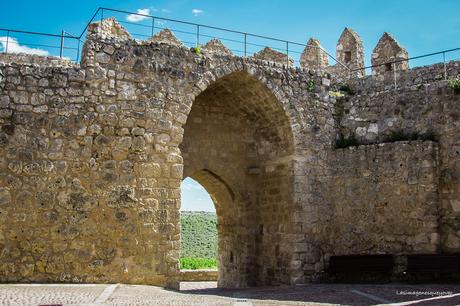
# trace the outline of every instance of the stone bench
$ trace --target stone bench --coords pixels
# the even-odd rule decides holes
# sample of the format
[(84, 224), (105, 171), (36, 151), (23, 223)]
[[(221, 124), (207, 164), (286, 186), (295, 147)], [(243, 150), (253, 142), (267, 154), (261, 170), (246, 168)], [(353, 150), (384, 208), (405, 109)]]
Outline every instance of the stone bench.
[(454, 254), (423, 254), (407, 255), (407, 267), (406, 272), (409, 277), (454, 278), (458, 279), (460, 276), (460, 253)]
[(330, 275), (334, 277), (335, 280), (344, 280), (348, 281), (353, 280), (376, 280), (389, 279), (392, 275), (394, 264), (394, 260), (392, 255), (347, 255), (345, 256), (331, 256), (328, 271)]

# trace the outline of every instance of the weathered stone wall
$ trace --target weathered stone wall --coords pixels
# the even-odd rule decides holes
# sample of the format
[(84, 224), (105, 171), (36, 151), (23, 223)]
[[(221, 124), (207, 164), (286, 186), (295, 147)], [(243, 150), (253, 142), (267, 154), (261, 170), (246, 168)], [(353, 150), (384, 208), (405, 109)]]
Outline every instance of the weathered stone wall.
[[(401, 73), (397, 83), (401, 86), (395, 90), (390, 78), (381, 79), (371, 85), (371, 78), (362, 81), (354, 86), (358, 93), (344, 103), (343, 117), (341, 121), (341, 130), (344, 135), (353, 135), (362, 143), (382, 142), (391, 137), (392, 133), (413, 134), (418, 134), (422, 137), (434, 139), (439, 143), (439, 185), (438, 189), (439, 199), (439, 222), (438, 226), (441, 239), (440, 246), (443, 251), (458, 251), (460, 246), (458, 204), (457, 200), (459, 195), (457, 184), (459, 173), (458, 162), (459, 158), (457, 129), (459, 124), (458, 105), (460, 99), (443, 79), (444, 68), (442, 64), (410, 70), (406, 73)], [(449, 78), (458, 76), (459, 63), (453, 62), (447, 65)]]
[(331, 152), (330, 159), (332, 165), (331, 174), (332, 179), (325, 194), (325, 203), (331, 203), (326, 234), (329, 238), (329, 249), (321, 249), (329, 255), (374, 254), (378, 253), (389, 254), (434, 253), (439, 249), (438, 223), (438, 144), (430, 141), (404, 141), (338, 149)]
[(323, 50), (320, 43), (317, 39), (310, 38), (307, 43), (304, 50), (301, 55), (300, 60), (300, 66), (304, 68), (313, 69), (320, 69), (329, 66), (328, 56)]
[(351, 29), (346, 27), (343, 31), (337, 43), (336, 50), (336, 58), (338, 62), (335, 65), (327, 67), (326, 70), (335, 75), (340, 76), (347, 78), (352, 77), (361, 77), (365, 75), (365, 70), (358, 70), (351, 73), (351, 70), (364, 68), (364, 50), (362, 41), (360, 37), (356, 32)]
[(26, 54), (8, 53), (2, 53), (0, 59), (0, 61), (3, 63), (28, 64), (41, 65), (48, 67), (68, 67), (75, 66), (75, 64), (69, 60), (64, 58), (59, 58), (51, 56), (39, 56)]
[[(91, 25), (79, 66), (33, 57), (0, 56), (0, 269), (1, 281), (40, 282), (109, 282), (142, 283), (176, 286), (180, 280), (178, 261), (180, 246), (179, 216), (181, 180), (188, 175), (196, 179), (211, 193), (218, 215), (219, 252), (219, 286), (236, 286), (300, 283), (317, 279), (327, 264), (328, 255), (356, 253), (452, 252), (460, 250), (459, 192), (458, 111), (459, 99), (439, 77), (442, 65), (398, 72), (398, 90), (392, 87), (393, 77), (386, 74), (348, 81), (356, 93), (337, 100), (330, 91), (339, 85), (325, 74), (286, 66), (287, 58), (270, 51), (263, 53), (263, 59), (235, 57), (216, 40), (199, 52), (189, 50), (166, 31), (144, 42), (134, 40), (112, 19)], [(434, 142), (411, 141), (371, 145), (387, 141), (392, 132), (433, 134)], [(364, 146), (352, 149), (334, 149), (334, 142), (340, 135), (356, 137)], [(450, 77), (458, 74), (458, 62), (446, 66)], [(360, 45), (355, 45), (353, 61), (360, 60)], [(356, 215), (363, 217), (356, 223)]]
[(385, 32), (380, 39), (378, 43), (374, 49), (371, 57), (371, 61), (373, 68), (373, 74), (377, 75), (385, 73), (385, 72), (406, 70), (409, 68), (409, 64), (407, 60), (409, 58), (407, 50), (400, 46), (398, 42), (389, 34)]
[(206, 281), (217, 281), (218, 279), (218, 271), (216, 270), (181, 270), (180, 273), (181, 277), (180, 278), (181, 281), (189, 282)]
[(428, 86), (433, 90), (438, 86), (441, 88), (447, 88), (447, 82), (441, 82), (443, 81), (456, 78), (460, 75), (460, 61), (452, 61), (445, 64), (441, 63), (428, 66), (417, 67), (404, 71), (393, 71), (383, 72), (377, 75), (369, 76), (362, 78), (346, 80), (355, 90), (358, 94), (365, 96), (399, 89), (404, 92), (409, 91), (415, 91), (422, 90)]
[[(21, 281), (126, 282), (177, 285), (178, 280), (180, 183), (183, 178), (183, 167), (194, 158), (211, 162), (215, 153), (233, 153), (232, 148), (241, 141), (244, 155), (231, 155), (230, 164), (216, 164), (213, 170), (222, 175), (234, 194), (235, 216), (239, 217), (236, 230), (224, 211), (220, 225), (228, 235), (234, 254), (220, 253), (223, 264), (228, 263), (220, 283), (226, 286), (242, 286), (256, 284), (288, 283), (304, 277), (300, 266), (291, 266), (291, 262), (302, 260), (305, 249), (295, 250), (291, 247), (294, 225), (291, 212), (295, 210), (293, 196), (299, 201), (306, 195), (291, 193), (297, 178), (291, 174), (294, 156), (318, 151), (333, 139), (331, 113), (320, 101), (327, 98), (320, 78), (302, 70), (289, 69), (269, 62), (212, 54), (208, 56), (197, 54), (182, 46), (160, 42), (137, 42), (130, 39), (122, 29), (101, 33), (97, 24), (91, 26), (82, 56), (82, 66), (53, 68), (45, 65), (2, 63), (1, 101), (2, 151), (1, 169), (2, 247), (2, 281)], [(230, 96), (240, 107), (232, 110), (240, 117), (228, 122), (239, 126), (216, 129), (206, 135), (214, 149), (182, 156), (179, 146), (183, 141), (184, 127), (195, 99), (198, 113), (201, 93), (207, 93), (211, 102)], [(219, 93), (207, 88), (227, 75), (232, 89), (245, 88), (243, 92)], [(210, 117), (206, 122), (205, 131), (220, 123)], [(316, 84), (314, 92), (308, 92), (305, 85), (311, 79)], [(253, 103), (246, 103), (245, 95), (254, 95)], [(216, 109), (216, 119), (226, 114)], [(226, 139), (233, 131), (235, 138)]]
[(287, 54), (274, 50), (268, 47), (266, 47), (253, 55), (255, 59), (266, 61), (271, 61), (281, 65), (292, 66), (294, 62), (292, 58), (288, 57)]

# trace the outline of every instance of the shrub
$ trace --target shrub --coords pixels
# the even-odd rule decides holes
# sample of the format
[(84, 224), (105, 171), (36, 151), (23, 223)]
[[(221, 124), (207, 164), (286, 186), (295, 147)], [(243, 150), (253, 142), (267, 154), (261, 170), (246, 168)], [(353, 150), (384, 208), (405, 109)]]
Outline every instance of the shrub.
[(355, 92), (351, 86), (347, 84), (342, 84), (341, 86), (340, 84), (339, 90), (342, 92), (346, 93), (350, 95), (354, 95), (355, 93)]
[(192, 270), (207, 269), (212, 269), (217, 268), (217, 263), (216, 259), (212, 258), (180, 258), (180, 269), (188, 269)]
[(196, 46), (191, 48), (191, 51), (199, 55), (201, 54), (201, 46), (199, 45)]
[(180, 257), (185, 258), (217, 258), (217, 219), (215, 213), (197, 212), (181, 212), (180, 220), (181, 222), (181, 253)]
[(449, 80), (448, 84), (449, 88), (453, 89), (456, 94), (460, 94), (460, 79), (458, 78), (453, 79)]
[(315, 84), (314, 80), (311, 79), (307, 81), (307, 88), (306, 88), (308, 92), (312, 92), (315, 88)]
[(342, 134), (336, 141), (335, 144), (335, 148), (337, 149), (351, 147), (355, 146), (359, 146), (359, 142), (358, 141), (353, 134), (348, 137), (344, 137)]

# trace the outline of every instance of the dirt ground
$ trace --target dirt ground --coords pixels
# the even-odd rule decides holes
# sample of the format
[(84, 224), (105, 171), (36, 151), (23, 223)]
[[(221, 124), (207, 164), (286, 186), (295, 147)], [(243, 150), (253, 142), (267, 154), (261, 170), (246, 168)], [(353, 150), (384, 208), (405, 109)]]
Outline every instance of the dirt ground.
[(241, 289), (218, 289), (215, 282), (183, 282), (180, 291), (170, 290), (159, 287), (150, 286), (115, 284), (110, 285), (98, 284), (0, 284), (0, 306), (15, 305), (28, 306), (49, 305), (80, 305), (84, 306), (95, 305), (172, 305), (176, 306), (221, 305), (249, 306), (254, 305), (460, 305), (460, 284), (424, 284), (420, 285), (396, 284), (371, 285), (367, 284), (313, 284), (291, 287), (264, 287)]

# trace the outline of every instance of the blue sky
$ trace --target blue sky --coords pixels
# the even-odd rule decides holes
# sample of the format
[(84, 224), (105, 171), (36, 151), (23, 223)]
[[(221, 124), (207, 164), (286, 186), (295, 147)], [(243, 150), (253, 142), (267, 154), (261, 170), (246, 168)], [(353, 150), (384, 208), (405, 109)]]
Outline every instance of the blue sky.
[(190, 178), (183, 179), (181, 186), (181, 194), (182, 198), (181, 209), (183, 211), (215, 211), (214, 205), (209, 195), (205, 189), (197, 182)]
[[(382, 0), (378, 1), (366, 0), (330, 1), (282, 0), (235, 0), (231, 1), (203, 0), (198, 1), (180, 0), (103, 1), (99, 0), (61, 1), (3, 1), (1, 7), (0, 28), (5, 28), (54, 33), (59, 33), (63, 29), (78, 36), (98, 6), (131, 11), (141, 10), (156, 16), (216, 26), (304, 43), (311, 37), (319, 39), (326, 50), (335, 55), (335, 45), (344, 27), (347, 26), (355, 30), (363, 39), (367, 64), (369, 64), (371, 51), (384, 31), (391, 33), (409, 52), (412, 56), (453, 48), (460, 47), (460, 0)], [(182, 185), (183, 202), (182, 207), (186, 210), (213, 210), (212, 202), (202, 186), (187, 178)], [(32, 45), (36, 43), (55, 46), (60, 44), (58, 39), (49, 39), (38, 41), (32, 36), (14, 34), (17, 49), (24, 52), (45, 54), (49, 53), (56, 54), (57, 49)], [(132, 21), (136, 25), (126, 24), (130, 32), (146, 34), (151, 29), (137, 25), (151, 25), (151, 20), (136, 20), (123, 15), (117, 15), (122, 22)], [(176, 28), (185, 32), (192, 32), (196, 29), (156, 21), (156, 26)], [(440, 56), (411, 62), (411, 66), (440, 62), (443, 58)], [(203, 30), (204, 34), (228, 38), (241, 41), (241, 36), (218, 33), (208, 33)], [(184, 41), (194, 42), (194, 35), (176, 34)], [(447, 59), (460, 59), (460, 51), (448, 55)], [(241, 44), (229, 42), (231, 49), (242, 50)], [(73, 52), (70, 48), (65, 55), (74, 58)], [(0, 45), (6, 33), (0, 31)], [(76, 48), (71, 42), (66, 42), (66, 46)], [(253, 40), (253, 43), (264, 44), (265, 42)], [(272, 47), (285, 47), (276, 45)]]
[[(322, 1), (290, 0), (246, 0), (220, 1), (203, 0), (199, 1), (179, 0), (103, 1), (99, 0), (61, 1), (24, 1), (3, 1), (0, 27), (58, 33), (63, 29), (76, 34), (80, 32), (97, 7), (101, 6), (131, 11), (144, 9), (157, 16), (213, 25), (305, 43), (310, 36), (318, 38), (326, 49), (334, 54), (336, 41), (345, 26), (349, 26), (360, 34), (364, 42), (367, 62), (373, 49), (384, 30), (392, 33), (408, 51), (410, 55), (418, 55), (440, 50), (459, 47), (460, 23), (460, 0), (387, 0), (383, 1), (359, 0), (340, 1), (336, 0)], [(413, 62), (412, 66), (441, 61), (441, 56)], [(26, 45), (33, 39), (29, 37), (16, 37)], [(460, 51), (450, 55), (449, 59), (460, 58)], [(195, 37), (188, 37), (191, 42)], [(235, 49), (243, 49), (236, 45)], [(53, 40), (53, 45), (59, 43)], [(163, 26), (174, 27), (167, 24)]]

